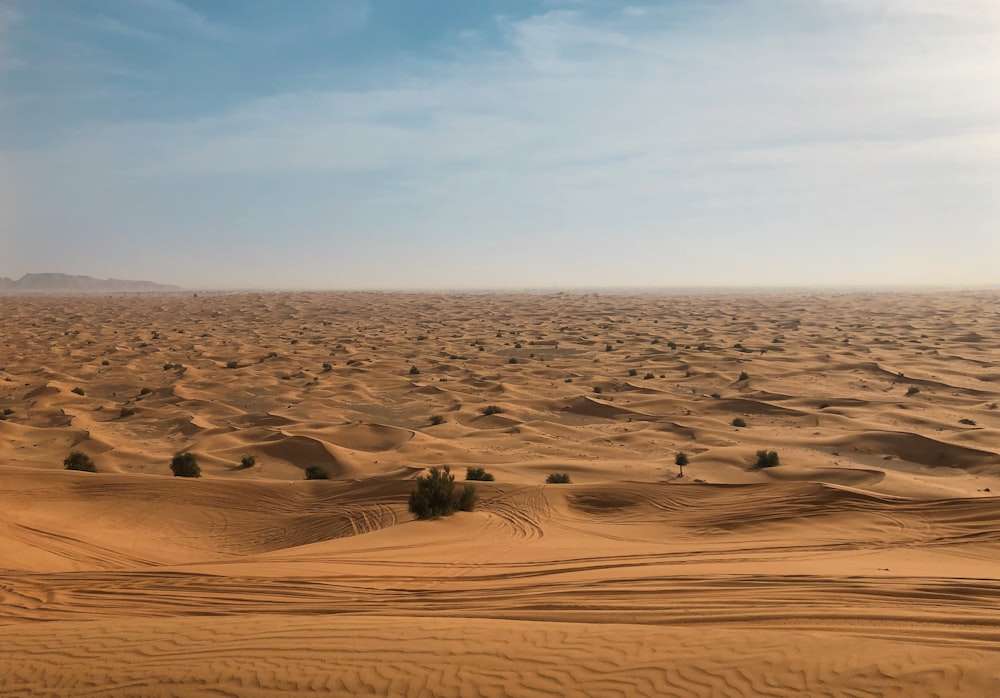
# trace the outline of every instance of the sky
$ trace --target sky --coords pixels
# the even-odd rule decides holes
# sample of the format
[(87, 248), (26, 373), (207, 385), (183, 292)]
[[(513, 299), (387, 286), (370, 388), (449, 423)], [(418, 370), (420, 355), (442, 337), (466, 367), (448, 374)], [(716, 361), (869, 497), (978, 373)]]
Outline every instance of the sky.
[(951, 285), (1000, 285), (1000, 3), (995, 0), (683, 0), (629, 4), (599, 0), (0, 0), (0, 277), (41, 271), (150, 280), (193, 288), (390, 289)]

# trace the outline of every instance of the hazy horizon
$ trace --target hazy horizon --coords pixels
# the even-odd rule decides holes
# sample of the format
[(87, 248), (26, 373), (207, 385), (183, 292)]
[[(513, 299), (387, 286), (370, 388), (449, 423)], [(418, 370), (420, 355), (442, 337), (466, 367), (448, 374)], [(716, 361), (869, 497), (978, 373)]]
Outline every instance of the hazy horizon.
[(825, 0), (814, 2), (746, 0), (621, 4), (586, 0), (520, 0), (468, 3), (343, 0), (339, 2), (100, 0), (60, 3), (0, 0), (0, 277), (50, 272), (176, 284), (187, 289), (352, 290), (880, 288), (978, 288), (1000, 283), (1000, 4), (986, 0)]

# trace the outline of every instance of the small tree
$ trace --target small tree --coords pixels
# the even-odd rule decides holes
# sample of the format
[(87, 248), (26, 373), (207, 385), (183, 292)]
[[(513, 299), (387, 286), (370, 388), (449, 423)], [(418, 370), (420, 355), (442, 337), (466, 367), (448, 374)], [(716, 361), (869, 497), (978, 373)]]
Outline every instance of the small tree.
[(187, 452), (181, 452), (174, 456), (170, 466), (174, 476), (177, 477), (196, 478), (200, 477), (200, 468), (194, 455)]
[(456, 488), (454, 475), (451, 474), (449, 465), (442, 468), (432, 467), (427, 475), (418, 476), (415, 489), (411, 493), (408, 504), (410, 512), (420, 519), (432, 519), (452, 515), (458, 510), (470, 511), (474, 509), (477, 499), (475, 488), (471, 485), (466, 485), (460, 489)]
[(683, 467), (689, 463), (689, 458), (687, 454), (683, 452), (678, 452), (675, 456), (675, 463), (679, 468), (680, 473), (679, 477), (683, 477)]
[(480, 467), (468, 467), (465, 480), (480, 481), (494, 481), (494, 476)]
[(80, 451), (73, 451), (65, 458), (63, 462), (65, 469), (70, 470), (96, 473), (97, 469), (92, 459), (86, 454)]

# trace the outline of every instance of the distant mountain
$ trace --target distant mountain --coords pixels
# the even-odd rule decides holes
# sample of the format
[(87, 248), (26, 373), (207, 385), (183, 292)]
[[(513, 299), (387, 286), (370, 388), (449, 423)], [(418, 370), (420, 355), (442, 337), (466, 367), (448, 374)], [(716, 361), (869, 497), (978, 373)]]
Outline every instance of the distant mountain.
[(17, 280), (0, 277), (0, 293), (17, 292), (165, 292), (182, 290), (177, 286), (162, 284), (146, 281), (111, 279), (103, 280), (85, 276), (56, 273), (28, 273)]

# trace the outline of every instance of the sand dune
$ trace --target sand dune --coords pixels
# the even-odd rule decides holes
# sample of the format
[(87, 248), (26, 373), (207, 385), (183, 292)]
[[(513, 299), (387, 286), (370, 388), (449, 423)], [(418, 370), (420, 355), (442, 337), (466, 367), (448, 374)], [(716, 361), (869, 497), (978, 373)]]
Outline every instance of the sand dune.
[[(997, 293), (729, 296), (286, 294), (111, 297), (1, 297), (0, 426), (0, 696), (315, 695), (991, 696), (1000, 694), (1000, 338)], [(406, 505), (416, 475), (433, 465), (485, 467), (496, 481), (478, 483), (478, 509), (439, 521), (415, 522)], [(182, 449), (199, 457), (202, 479), (171, 478), (169, 458)], [(61, 461), (73, 449), (93, 457), (98, 473), (65, 472)], [(758, 449), (778, 450), (779, 467), (754, 468)], [(308, 466), (322, 466), (332, 480), (304, 481)], [(569, 473), (573, 484), (544, 485), (551, 472)], [(679, 450), (690, 456), (682, 478), (673, 459)]]

